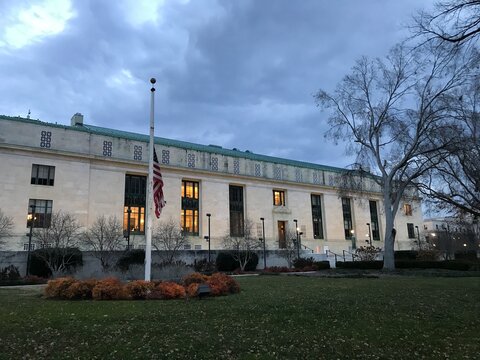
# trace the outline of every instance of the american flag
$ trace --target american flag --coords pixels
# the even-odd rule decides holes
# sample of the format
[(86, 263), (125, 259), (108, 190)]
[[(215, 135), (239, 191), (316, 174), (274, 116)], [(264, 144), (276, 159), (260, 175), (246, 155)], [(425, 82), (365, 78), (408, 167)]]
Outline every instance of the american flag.
[(155, 214), (157, 218), (159, 218), (162, 210), (166, 203), (165, 203), (163, 191), (163, 185), (164, 185), (159, 164), (155, 149), (154, 147), (153, 170), (153, 197), (155, 205)]

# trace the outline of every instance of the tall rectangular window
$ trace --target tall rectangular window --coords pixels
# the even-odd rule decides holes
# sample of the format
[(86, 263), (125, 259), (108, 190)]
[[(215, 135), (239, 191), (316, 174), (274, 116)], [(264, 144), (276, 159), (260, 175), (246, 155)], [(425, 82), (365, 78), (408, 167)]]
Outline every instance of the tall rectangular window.
[(145, 232), (145, 215), (146, 193), (147, 176), (126, 174), (125, 181), (124, 215), (123, 228), (126, 231), (129, 227), (131, 233), (141, 234)]
[(407, 227), (408, 237), (409, 239), (413, 239), (415, 238), (415, 234), (414, 225), (413, 223), (407, 223)]
[(344, 233), (345, 239), (351, 239), (353, 227), (352, 222), (351, 200), (350, 198), (342, 198), (342, 207), (344, 223)]
[(244, 215), (243, 192), (243, 187), (239, 186), (229, 185), (229, 196), (230, 218), (230, 235), (234, 237), (240, 237), (244, 236)]
[(194, 235), (199, 235), (199, 182), (189, 181), (183, 180), (181, 190), (181, 225), (183, 230), (185, 234)]
[(404, 204), (404, 214), (407, 216), (412, 216), (412, 208), (411, 204)]
[(314, 238), (317, 239), (324, 239), (323, 230), (322, 210), (321, 205), (321, 195), (317, 195), (313, 194), (311, 196), (312, 216), (313, 226), (313, 230)]
[(51, 200), (34, 199), (30, 199), (29, 202), (27, 220), (27, 227), (31, 226), (33, 220), (33, 228), (46, 228), (50, 227), (52, 211), (53, 201)]
[(285, 191), (277, 190), (273, 190), (273, 205), (278, 206), (285, 206)]
[(377, 202), (372, 200), (370, 202), (369, 200), (370, 210), (370, 216), (371, 222), (370, 220), (371, 225), (372, 239), (377, 241), (380, 240), (379, 222), (378, 219)]
[(54, 186), (55, 168), (54, 166), (41, 165), (37, 164), (32, 164), (31, 180), (31, 184), (35, 185), (39, 185)]

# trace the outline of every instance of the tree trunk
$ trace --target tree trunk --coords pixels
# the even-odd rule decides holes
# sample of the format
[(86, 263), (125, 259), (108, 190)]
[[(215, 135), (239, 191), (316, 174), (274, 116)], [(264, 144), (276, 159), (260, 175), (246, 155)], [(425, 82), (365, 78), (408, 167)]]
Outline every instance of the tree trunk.
[(386, 221), (385, 228), (384, 257), (384, 261), (383, 270), (395, 270), (394, 253), (394, 241), (395, 239), (393, 235), (394, 223), (394, 215), (392, 210), (392, 206), (390, 198), (389, 189), (387, 187), (384, 191), (385, 223)]

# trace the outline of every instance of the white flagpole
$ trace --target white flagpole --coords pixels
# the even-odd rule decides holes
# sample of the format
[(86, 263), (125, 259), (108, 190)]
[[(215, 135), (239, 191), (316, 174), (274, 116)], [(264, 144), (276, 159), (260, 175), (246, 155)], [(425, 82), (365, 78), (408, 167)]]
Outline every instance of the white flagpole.
[(153, 165), (154, 143), (154, 94), (155, 90), (154, 85), (156, 81), (155, 78), (151, 78), (150, 81), (152, 85), (151, 92), (150, 117), (150, 128), (149, 151), (149, 166), (147, 192), (146, 194), (147, 198), (147, 217), (145, 233), (146, 242), (145, 255), (145, 281), (151, 281), (151, 258), (152, 236), (153, 203)]

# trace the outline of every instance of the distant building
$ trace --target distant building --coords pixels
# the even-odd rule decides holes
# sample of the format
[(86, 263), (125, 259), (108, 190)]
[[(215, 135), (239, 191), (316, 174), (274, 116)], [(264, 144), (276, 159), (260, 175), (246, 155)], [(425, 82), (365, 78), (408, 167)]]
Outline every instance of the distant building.
[[(265, 236), (268, 249), (280, 249), (285, 246), (285, 239), (295, 233), (297, 225), (301, 236), (302, 249), (310, 252), (323, 253), (327, 250), (338, 252), (364, 245), (371, 236), (373, 245), (383, 247), (384, 219), (383, 205), (378, 187), (372, 183), (367, 193), (340, 198), (337, 191), (337, 179), (344, 169), (273, 157), (212, 145), (202, 145), (163, 138), (155, 138), (155, 146), (165, 182), (164, 191), (167, 204), (159, 221), (154, 219), (154, 225), (171, 218), (178, 222), (189, 236), (192, 250), (207, 248), (207, 213), (211, 214), (211, 249), (220, 249), (225, 235), (241, 235), (242, 225), (247, 218), (253, 222), (255, 236), (262, 237), (262, 217), (265, 225)], [(146, 178), (148, 170), (148, 136), (84, 124), (82, 114), (75, 114), (68, 126), (17, 117), (0, 116), (0, 208), (14, 220), (15, 234), (8, 242), (8, 250), (20, 250), (28, 248), (27, 232), (32, 220), (35, 227), (47, 227), (52, 213), (60, 210), (74, 214), (83, 226), (88, 227), (100, 215), (114, 215), (123, 219), (124, 229), (131, 229), (130, 243), (135, 247), (144, 247), (145, 198)], [(422, 226), (421, 202), (415, 198), (404, 202), (396, 220), (396, 249), (410, 249), (416, 226)], [(31, 207), (35, 205), (35, 215), (33, 220)], [(317, 151), (323, 151), (320, 143)]]
[(473, 251), (477, 251), (480, 249), (479, 232), (479, 224), (468, 219), (466, 220), (459, 219), (455, 217), (442, 217), (436, 218), (425, 219), (423, 225), (423, 234), (427, 243), (439, 250), (452, 254), (456, 252)]

